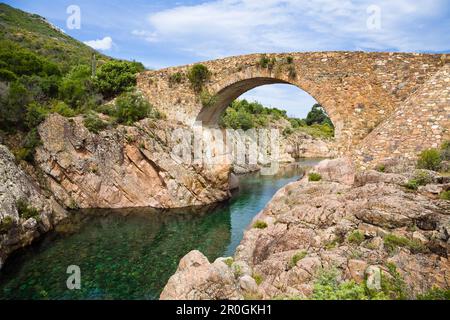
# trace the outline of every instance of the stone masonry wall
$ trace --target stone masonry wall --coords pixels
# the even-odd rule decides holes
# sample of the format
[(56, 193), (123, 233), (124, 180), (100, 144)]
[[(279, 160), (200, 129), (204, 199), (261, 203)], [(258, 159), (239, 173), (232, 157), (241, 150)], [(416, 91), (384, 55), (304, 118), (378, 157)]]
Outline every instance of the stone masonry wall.
[(428, 148), (437, 148), (445, 141), (450, 139), (450, 63), (443, 67), (418, 90), (413, 94), (387, 119), (380, 125), (361, 142), (361, 147), (356, 149), (355, 155), (358, 163), (363, 167), (373, 167), (378, 164), (400, 161), (407, 163), (414, 162), (421, 151)]

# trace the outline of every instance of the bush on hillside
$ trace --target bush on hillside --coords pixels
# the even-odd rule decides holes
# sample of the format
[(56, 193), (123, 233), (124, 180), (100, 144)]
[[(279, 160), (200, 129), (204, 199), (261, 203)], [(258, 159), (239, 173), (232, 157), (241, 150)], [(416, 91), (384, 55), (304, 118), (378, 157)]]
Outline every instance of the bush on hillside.
[(140, 94), (136, 93), (124, 93), (116, 99), (115, 108), (116, 106), (116, 111), (115, 115), (118, 122), (123, 124), (130, 125), (135, 122), (147, 118), (160, 119), (164, 116), (159, 112), (144, 98)]
[(60, 90), (60, 98), (73, 109), (80, 108), (84, 106), (89, 102), (90, 96), (95, 93), (93, 79), (92, 81), (91, 68), (86, 65), (80, 65), (73, 68), (62, 80)]
[(95, 80), (95, 84), (99, 91), (107, 98), (109, 98), (117, 94), (122, 93), (131, 89), (136, 85), (136, 77), (137, 73), (143, 71), (144, 69), (143, 65), (135, 62), (121, 61), (111, 61), (104, 64), (98, 69)]
[(23, 121), (27, 104), (31, 101), (31, 99), (26, 89), (19, 81), (16, 81), (11, 83), (5, 95), (0, 98), (0, 125), (2, 128), (2, 130), (9, 131), (14, 131), (23, 126)]
[(84, 122), (84, 126), (91, 132), (96, 134), (102, 130), (106, 129), (108, 127), (108, 123), (102, 120), (96, 113), (92, 112), (91, 112), (85, 117)]
[(417, 162), (417, 167), (421, 169), (425, 169), (430, 170), (437, 171), (440, 169), (441, 159), (441, 155), (439, 151), (439, 150), (432, 148), (433, 149), (428, 149), (423, 151), (419, 154), (419, 158)]
[(441, 146), (440, 152), (441, 160), (444, 161), (450, 161), (450, 141), (445, 141)]

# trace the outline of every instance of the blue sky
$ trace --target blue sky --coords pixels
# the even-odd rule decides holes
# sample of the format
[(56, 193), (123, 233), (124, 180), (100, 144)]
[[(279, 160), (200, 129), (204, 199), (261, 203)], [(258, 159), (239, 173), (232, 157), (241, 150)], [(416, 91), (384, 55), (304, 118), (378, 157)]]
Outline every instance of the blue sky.
[[(3, 1), (25, 11), (40, 14), (74, 38), (87, 42), (108, 55), (118, 58), (141, 61), (149, 68), (156, 69), (234, 55), (263, 52), (325, 51), (332, 50), (395, 51), (420, 52), (450, 52), (450, 1), (446, 0), (254, 0), (174, 1), (114, 0), (104, 1), (82, 0), (33, 0)], [(245, 94), (245, 98), (288, 110), (289, 114), (304, 117), (314, 101), (309, 95), (295, 87), (287, 85), (273, 85), (257, 88)], [(71, 5), (78, 5), (81, 11), (81, 28), (70, 30), (67, 26), (67, 8)]]

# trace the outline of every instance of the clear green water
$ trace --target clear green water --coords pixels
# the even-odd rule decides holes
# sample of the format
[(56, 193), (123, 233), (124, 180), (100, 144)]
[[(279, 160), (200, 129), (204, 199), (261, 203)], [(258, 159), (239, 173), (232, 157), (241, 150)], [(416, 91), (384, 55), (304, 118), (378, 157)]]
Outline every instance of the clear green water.
[[(70, 219), (37, 243), (13, 255), (6, 263), (0, 274), (0, 299), (157, 299), (168, 278), (175, 272), (180, 258), (193, 249), (197, 249), (204, 253), (211, 261), (220, 256), (228, 256), (233, 254), (251, 220), (267, 203), (278, 189), (301, 176), (301, 169), (297, 168), (285, 169), (276, 176), (245, 175), (240, 178), (240, 188), (229, 201), (213, 206), (177, 210), (137, 209), (105, 210), (94, 210), (74, 212)], [(69, 265), (78, 265), (81, 270), (81, 290), (67, 290), (66, 281), (69, 276), (66, 272)], [(318, 161), (310, 160), (303, 164), (312, 164)]]

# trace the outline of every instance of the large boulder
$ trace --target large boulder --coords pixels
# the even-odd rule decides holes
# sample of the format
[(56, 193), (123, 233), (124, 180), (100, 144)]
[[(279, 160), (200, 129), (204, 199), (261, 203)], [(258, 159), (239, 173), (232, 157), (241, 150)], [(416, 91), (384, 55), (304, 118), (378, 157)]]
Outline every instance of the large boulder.
[[(194, 249), (181, 259), (176, 273), (170, 278), (160, 296), (160, 300), (203, 300), (218, 299), (222, 300), (237, 299), (242, 299), (235, 277), (230, 267), (221, 259), (216, 260), (212, 265), (203, 254)], [(245, 278), (240, 284), (246, 289), (251, 289), (252, 285)]]
[(356, 175), (355, 167), (351, 159), (347, 158), (339, 158), (337, 159), (327, 159), (320, 162), (314, 169), (318, 173), (322, 176), (322, 180), (326, 181), (337, 182), (349, 185), (353, 184), (355, 180), (355, 173)]
[[(66, 216), (66, 211), (51, 197), (45, 196), (38, 184), (17, 165), (14, 157), (7, 147), (0, 145), (0, 269), (3, 264), (10, 253), (15, 250), (30, 244), (35, 239), (52, 228), (57, 223)], [(35, 212), (34, 216), (29, 216), (20, 211), (27, 207)]]

